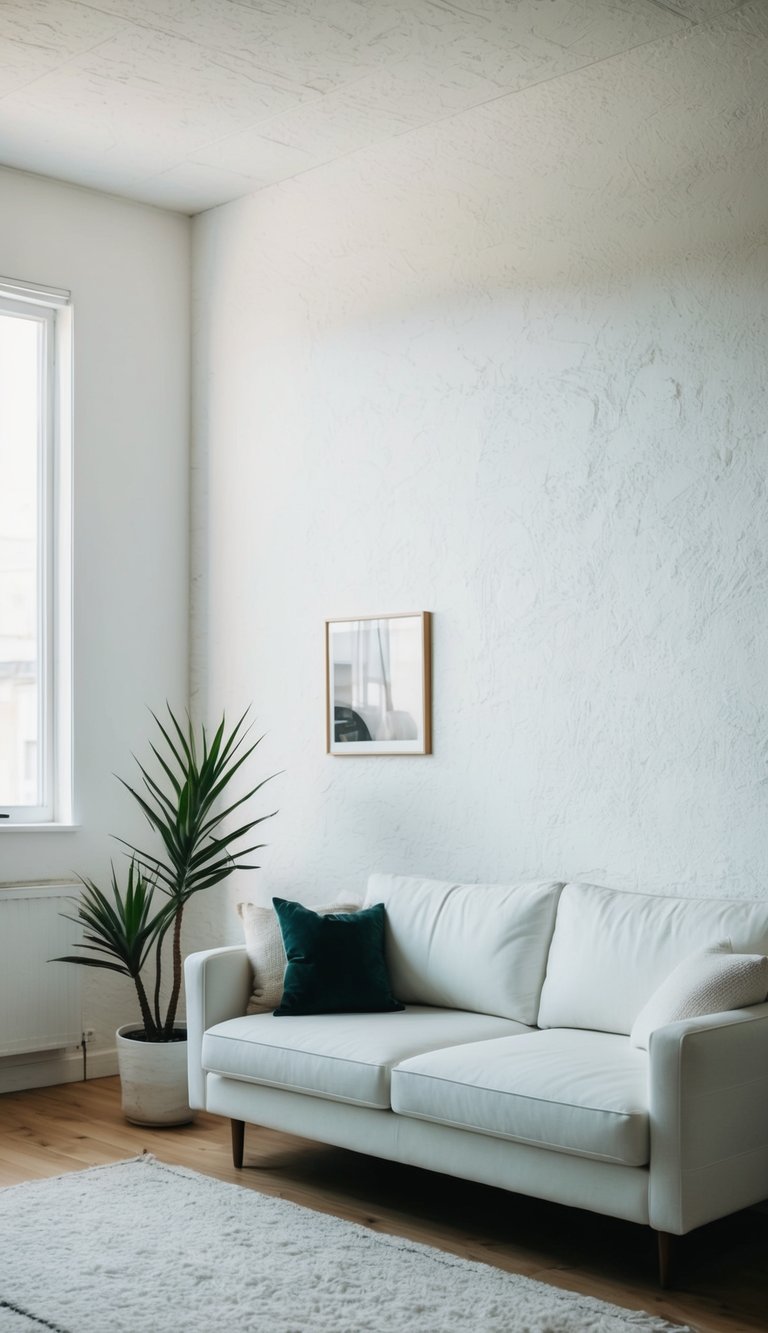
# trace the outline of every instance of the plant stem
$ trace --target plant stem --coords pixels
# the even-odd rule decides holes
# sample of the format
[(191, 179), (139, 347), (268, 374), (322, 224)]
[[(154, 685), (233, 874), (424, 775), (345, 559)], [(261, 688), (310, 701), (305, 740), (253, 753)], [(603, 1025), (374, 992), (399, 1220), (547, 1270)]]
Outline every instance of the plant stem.
[(155, 1023), (159, 1031), (162, 1031), (163, 1022), (160, 1010), (160, 1001), (162, 958), (163, 933), (161, 933), (158, 940), (155, 959), (156, 965), (155, 969), (154, 1002)]
[(133, 978), (139, 1002), (144, 1030), (146, 1037), (153, 1040), (157, 1039), (158, 1034), (158, 1030), (153, 1020), (146, 992), (141, 976), (138, 974)]
[(168, 1008), (165, 1030), (165, 1036), (169, 1041), (173, 1032), (181, 986), (182, 970), (181, 941), (181, 928), (184, 908), (182, 904), (178, 909), (174, 922), (172, 956), (173, 982), (171, 995)]

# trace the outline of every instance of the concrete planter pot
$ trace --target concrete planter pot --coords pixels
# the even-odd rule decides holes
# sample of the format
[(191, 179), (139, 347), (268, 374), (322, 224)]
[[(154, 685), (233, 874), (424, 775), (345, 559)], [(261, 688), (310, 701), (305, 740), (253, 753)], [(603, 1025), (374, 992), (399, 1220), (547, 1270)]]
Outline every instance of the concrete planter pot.
[(118, 1062), (122, 1093), (122, 1109), (126, 1119), (133, 1124), (158, 1127), (191, 1123), (195, 1116), (188, 1103), (187, 1053), (186, 1027), (177, 1023), (174, 1030), (179, 1033), (179, 1039), (171, 1042), (149, 1042), (135, 1037), (143, 1031), (135, 1023), (118, 1028), (116, 1035)]

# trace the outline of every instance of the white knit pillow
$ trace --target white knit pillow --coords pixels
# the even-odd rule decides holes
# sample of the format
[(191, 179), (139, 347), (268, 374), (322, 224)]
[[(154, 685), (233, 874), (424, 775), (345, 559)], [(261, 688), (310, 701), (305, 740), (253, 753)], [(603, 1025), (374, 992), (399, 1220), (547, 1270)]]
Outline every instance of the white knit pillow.
[[(238, 904), (237, 909), (244, 925), (245, 945), (254, 976), (253, 989), (247, 1010), (248, 1014), (271, 1012), (278, 1006), (282, 997), (284, 973), (287, 963), (279, 922), (273, 906), (266, 907), (250, 903), (243, 902)], [(334, 904), (320, 907), (312, 906), (312, 910), (321, 914), (337, 912), (357, 912), (360, 904)]]
[(651, 1033), (656, 1029), (679, 1020), (721, 1012), (752, 1005), (765, 1000), (768, 989), (768, 959), (764, 955), (732, 954), (730, 941), (696, 951), (681, 962), (656, 989), (636, 1018), (630, 1034), (631, 1045), (648, 1050)]

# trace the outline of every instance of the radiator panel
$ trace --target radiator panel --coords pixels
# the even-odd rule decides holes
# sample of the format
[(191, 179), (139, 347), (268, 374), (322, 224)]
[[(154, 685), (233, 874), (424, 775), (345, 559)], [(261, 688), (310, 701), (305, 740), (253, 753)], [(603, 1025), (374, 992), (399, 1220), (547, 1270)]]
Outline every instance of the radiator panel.
[(75, 1046), (80, 1042), (82, 1032), (81, 969), (71, 965), (47, 961), (58, 956), (76, 952), (73, 946), (81, 935), (79, 926), (62, 918), (62, 911), (74, 916), (77, 899), (77, 885), (60, 885), (4, 887), (0, 889), (0, 1056), (10, 1055)]

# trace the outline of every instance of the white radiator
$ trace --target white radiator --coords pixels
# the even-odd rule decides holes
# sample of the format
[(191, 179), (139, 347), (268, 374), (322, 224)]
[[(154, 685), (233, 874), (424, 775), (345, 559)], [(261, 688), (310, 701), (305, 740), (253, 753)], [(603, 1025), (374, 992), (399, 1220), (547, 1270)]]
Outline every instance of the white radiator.
[(78, 1045), (82, 1032), (81, 989), (81, 969), (75, 966), (47, 961), (56, 957), (77, 952), (72, 946), (80, 937), (80, 927), (59, 915), (64, 912), (74, 915), (78, 892), (77, 884), (0, 886), (0, 1056), (55, 1049)]

